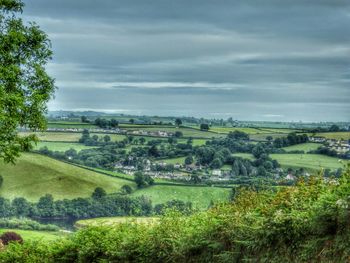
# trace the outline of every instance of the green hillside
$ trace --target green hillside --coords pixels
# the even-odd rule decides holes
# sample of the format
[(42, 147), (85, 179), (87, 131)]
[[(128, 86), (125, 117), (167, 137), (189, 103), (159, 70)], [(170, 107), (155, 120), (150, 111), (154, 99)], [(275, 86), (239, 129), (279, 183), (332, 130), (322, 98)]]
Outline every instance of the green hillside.
[(95, 188), (99, 186), (104, 188), (108, 192), (117, 192), (124, 184), (133, 185), (132, 182), (117, 178), (110, 177), (52, 159), (41, 155), (33, 154), (23, 154), (18, 160), (16, 165), (0, 163), (0, 174), (4, 179), (3, 185), (0, 189), (0, 196), (11, 199), (15, 197), (23, 197), (33, 201), (48, 193), (53, 195), (55, 199), (61, 199), (65, 198), (70, 199), (78, 197), (89, 197)]

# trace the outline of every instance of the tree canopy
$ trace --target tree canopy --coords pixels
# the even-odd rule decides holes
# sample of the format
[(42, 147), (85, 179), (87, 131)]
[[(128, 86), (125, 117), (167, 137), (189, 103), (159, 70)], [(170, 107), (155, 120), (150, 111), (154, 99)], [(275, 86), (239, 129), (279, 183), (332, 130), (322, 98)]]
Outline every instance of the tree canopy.
[(44, 114), (47, 110), (46, 104), (53, 95), (55, 90), (54, 81), (45, 71), (45, 66), (51, 58), (52, 54), (51, 48), (51, 44), (46, 34), (36, 24), (32, 22), (27, 25), (18, 16), (22, 11), (24, 5), (22, 1), (18, 0), (0, 0), (0, 158), (8, 162), (14, 162), (21, 151), (29, 150), (31, 147), (31, 143), (37, 140), (34, 135), (24, 136), (18, 136), (17, 127), (25, 127), (33, 131), (45, 129), (46, 123)]

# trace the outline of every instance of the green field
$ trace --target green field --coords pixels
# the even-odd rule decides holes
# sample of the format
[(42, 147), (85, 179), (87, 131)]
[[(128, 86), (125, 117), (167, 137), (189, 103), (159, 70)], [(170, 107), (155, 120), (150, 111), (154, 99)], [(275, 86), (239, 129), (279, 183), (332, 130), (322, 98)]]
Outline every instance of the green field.
[(93, 124), (77, 122), (48, 122), (47, 125), (48, 128), (61, 128), (66, 129), (71, 128), (80, 129), (97, 128), (97, 126), (93, 125)]
[(250, 135), (251, 134), (259, 134), (272, 133), (270, 132), (261, 130), (254, 128), (249, 128), (231, 127), (212, 127), (211, 126), (210, 131), (221, 133), (228, 134), (229, 132), (238, 131), (244, 132)]
[(102, 217), (100, 218), (94, 218), (90, 219), (78, 220), (75, 224), (75, 226), (79, 228), (83, 227), (92, 226), (108, 226), (125, 223), (149, 224), (151, 224), (156, 223), (160, 219), (156, 217)]
[(60, 142), (39, 142), (34, 148), (34, 150), (38, 150), (44, 147), (46, 147), (50, 150), (53, 151), (57, 151), (64, 152), (72, 148), (76, 150), (78, 152), (84, 149), (86, 149), (97, 148), (93, 146), (85, 146), (84, 144), (78, 143)]
[(235, 154), (231, 154), (236, 157), (240, 157), (244, 159), (254, 160), (255, 158), (252, 154), (248, 153), (233, 153)]
[(15, 232), (20, 235), (23, 239), (25, 241), (35, 241), (39, 240), (50, 241), (58, 239), (58, 238), (66, 236), (67, 234), (62, 232), (44, 231), (25, 230), (15, 229), (5, 229), (1, 228), (0, 230), (0, 234), (4, 233), (5, 232)]
[(323, 155), (315, 154), (270, 154), (271, 158), (276, 160), (280, 163), (282, 167), (286, 167), (297, 168), (302, 167), (310, 170), (311, 171), (317, 171), (323, 168), (325, 169), (330, 168), (328, 169), (334, 170), (342, 167), (348, 161), (342, 160), (340, 163), (338, 158)]
[(156, 185), (136, 191), (131, 196), (141, 196), (143, 195), (149, 197), (152, 201), (153, 205), (162, 203), (176, 199), (181, 200), (187, 202), (192, 202), (194, 208), (203, 209), (207, 209), (211, 201), (220, 202), (227, 201), (229, 197), (231, 189), (227, 188), (209, 187), (182, 186), (181, 186)]
[[(316, 133), (315, 136), (322, 137), (329, 139), (344, 140), (350, 140), (350, 132), (328, 132), (324, 133)], [(312, 136), (312, 134), (309, 134), (309, 136)]]
[[(42, 133), (35, 133), (39, 139), (40, 141), (57, 142), (78, 142), (82, 135), (81, 133), (77, 132), (44, 132)], [(110, 136), (112, 141), (121, 141), (126, 138), (126, 136), (118, 134), (107, 134), (91, 133), (91, 137), (92, 136), (96, 134), (101, 138), (106, 135)], [(21, 132), (20, 135), (28, 135), (33, 133), (25, 132)]]
[(104, 188), (108, 193), (120, 191), (121, 186), (126, 184), (134, 187), (134, 183), (129, 181), (104, 175), (55, 160), (51, 158), (36, 154), (24, 154), (18, 160), (16, 165), (0, 163), (0, 174), (4, 179), (3, 185), (0, 189), (0, 196), (12, 199), (16, 197), (24, 197), (29, 200), (33, 201), (37, 200), (42, 196), (46, 194), (52, 194), (55, 199), (70, 199), (78, 197), (87, 197), (91, 195), (95, 188), (99, 186)]
[(289, 151), (304, 151), (305, 153), (312, 150), (316, 150), (319, 147), (323, 145), (319, 143), (304, 143), (300, 144), (290, 146), (281, 148), (288, 152)]
[(185, 158), (187, 157), (178, 157), (176, 158), (164, 159), (156, 161), (159, 162), (157, 163), (164, 162), (168, 164), (184, 164)]
[[(78, 142), (79, 138), (81, 138), (81, 133), (55, 132), (46, 132), (40, 133), (38, 132), (34, 134), (36, 134), (40, 141), (48, 141), (67, 142)], [(22, 136), (28, 135), (33, 133), (30, 132), (21, 132), (20, 135), (24, 135)]]

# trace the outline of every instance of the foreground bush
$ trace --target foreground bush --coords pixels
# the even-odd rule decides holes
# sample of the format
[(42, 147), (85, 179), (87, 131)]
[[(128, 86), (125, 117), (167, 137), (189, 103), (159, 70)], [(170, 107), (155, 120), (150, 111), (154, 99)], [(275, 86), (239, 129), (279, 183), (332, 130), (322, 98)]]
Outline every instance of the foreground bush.
[(220, 205), (205, 212), (186, 217), (176, 213), (171, 213), (161, 219), (158, 224), (149, 225), (139, 224), (122, 224), (112, 227), (92, 227), (81, 230), (71, 237), (50, 243), (36, 242), (26, 242), (21, 246), (17, 244), (10, 244), (0, 255), (0, 262), (350, 262), (350, 174), (348, 170), (339, 181), (332, 181), (326, 182), (320, 177), (310, 178), (308, 182), (300, 182), (296, 187), (286, 187), (275, 192), (271, 191), (263, 191), (258, 193), (242, 189), (233, 203)]
[(0, 237), (1, 242), (2, 240), (2, 244), (7, 245), (11, 242), (15, 242), (21, 244), (23, 243), (23, 241), (22, 237), (18, 234), (14, 232), (9, 232), (11, 231), (3, 233)]

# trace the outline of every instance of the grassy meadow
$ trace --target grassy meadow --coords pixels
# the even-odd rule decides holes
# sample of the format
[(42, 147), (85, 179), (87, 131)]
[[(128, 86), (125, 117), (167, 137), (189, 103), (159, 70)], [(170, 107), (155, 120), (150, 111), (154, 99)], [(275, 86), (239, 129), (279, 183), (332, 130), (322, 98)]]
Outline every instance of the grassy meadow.
[(270, 157), (277, 160), (281, 165), (282, 167), (286, 167), (297, 168), (302, 167), (311, 171), (317, 171), (321, 169), (326, 169), (328, 168), (332, 170), (344, 167), (342, 166), (349, 161), (342, 160), (340, 162), (338, 158), (323, 155), (315, 154), (270, 154)]
[[(316, 133), (315, 136), (322, 137), (329, 139), (344, 140), (350, 140), (350, 132), (326, 132), (322, 133)], [(309, 134), (309, 136), (312, 136), (312, 134)]]
[(184, 164), (184, 162), (186, 157), (178, 157), (176, 158), (172, 158), (159, 160), (156, 162), (163, 162), (169, 164)]
[(319, 143), (304, 143), (300, 144), (290, 146), (281, 148), (288, 152), (289, 151), (302, 151), (306, 152), (310, 151), (315, 150), (319, 147), (323, 145)]
[(36, 154), (22, 154), (15, 165), (0, 163), (0, 174), (4, 179), (3, 185), (0, 189), (0, 196), (11, 199), (17, 197), (24, 197), (29, 200), (35, 201), (45, 194), (52, 194), (55, 199), (72, 199), (78, 197), (89, 197), (97, 186), (102, 187), (109, 193), (119, 191), (124, 184), (134, 186), (134, 183), (126, 180), (111, 177), (81, 168), (40, 155)]
[(78, 152), (85, 149), (97, 148), (93, 146), (85, 146), (85, 145), (80, 143), (58, 142), (38, 142), (36, 146), (35, 145), (34, 150), (38, 150), (44, 147), (46, 147), (50, 150), (53, 151), (57, 151), (64, 152), (72, 148), (76, 150)]
[(135, 191), (132, 195), (135, 196), (144, 196), (148, 197), (152, 200), (153, 204), (158, 204), (162, 203), (176, 199), (181, 200), (185, 202), (192, 202), (193, 207), (201, 210), (205, 210), (210, 205), (211, 201), (218, 202), (222, 202), (227, 201), (230, 195), (231, 189), (227, 188), (211, 187), (182, 186), (155, 185), (153, 186)]

